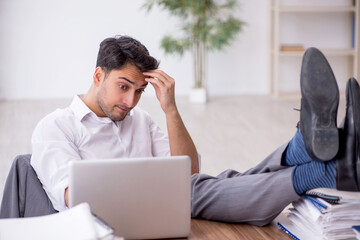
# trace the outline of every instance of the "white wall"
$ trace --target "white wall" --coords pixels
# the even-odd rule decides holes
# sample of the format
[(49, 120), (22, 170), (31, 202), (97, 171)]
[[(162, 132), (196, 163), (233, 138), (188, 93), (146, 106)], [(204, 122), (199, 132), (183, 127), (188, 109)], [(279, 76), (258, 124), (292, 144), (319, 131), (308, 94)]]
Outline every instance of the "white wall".
[[(157, 8), (148, 14), (141, 6), (146, 0), (64, 0), (60, 1), (48, 0), (0, 0), (0, 99), (67, 98), (77, 93), (86, 92), (90, 85), (95, 64), (99, 44), (104, 38), (120, 34), (126, 34), (136, 38), (146, 45), (152, 55), (161, 61), (161, 69), (165, 70), (176, 79), (176, 90), (178, 95), (186, 95), (192, 86), (192, 62), (190, 54), (185, 54), (183, 58), (172, 56), (165, 56), (159, 46), (161, 38), (167, 33), (174, 33), (179, 25), (178, 20)], [(210, 53), (208, 63), (209, 68), (208, 77), (208, 86), (210, 95), (240, 94), (245, 93), (266, 94), (269, 90), (268, 78), (269, 72), (269, 0), (244, 1), (239, 0), (241, 7), (237, 15), (248, 24), (232, 46), (223, 52)]]

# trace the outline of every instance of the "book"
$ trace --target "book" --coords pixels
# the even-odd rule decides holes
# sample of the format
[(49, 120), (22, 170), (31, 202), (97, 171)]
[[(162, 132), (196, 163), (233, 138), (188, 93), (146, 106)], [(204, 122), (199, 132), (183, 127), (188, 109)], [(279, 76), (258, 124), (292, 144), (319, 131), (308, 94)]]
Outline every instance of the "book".
[(360, 192), (356, 192), (344, 191), (328, 188), (318, 188), (307, 191), (305, 195), (323, 199), (324, 200), (330, 203), (336, 203), (336, 204), (340, 203), (353, 202), (360, 202)]
[(288, 213), (282, 213), (276, 220), (279, 227), (290, 236), (294, 239), (332, 239), (336, 240), (351, 239), (355, 239), (355, 232), (353, 226), (360, 225), (360, 192), (351, 192), (341, 191), (334, 189), (323, 189), (314, 189), (308, 192), (298, 200), (292, 203), (293, 208), (290, 208)]
[(356, 43), (356, 17), (354, 14), (352, 17), (352, 48), (355, 49)]
[(354, 229), (355, 235), (357, 240), (360, 240), (360, 225), (356, 226), (353, 226), (353, 231)]
[(290, 51), (304, 51), (304, 47), (301, 45), (297, 45), (293, 44), (295, 45), (281, 45), (280, 47), (280, 51), (285, 51), (283, 52)]
[(49, 215), (36, 217), (22, 218), (0, 219), (0, 239), (8, 239), (17, 240), (23, 239), (46, 240), (50, 239), (55, 240), (64, 240), (62, 239), (73, 240), (109, 239), (121, 239), (112, 235), (114, 230), (99, 218), (91, 213), (89, 205), (85, 202), (74, 207), (61, 212)]

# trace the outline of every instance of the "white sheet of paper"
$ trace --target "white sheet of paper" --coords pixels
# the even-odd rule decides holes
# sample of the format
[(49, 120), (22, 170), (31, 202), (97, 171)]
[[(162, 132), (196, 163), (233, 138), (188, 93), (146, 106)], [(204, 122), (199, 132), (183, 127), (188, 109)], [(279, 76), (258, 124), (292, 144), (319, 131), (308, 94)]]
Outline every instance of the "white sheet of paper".
[[(72, 208), (59, 213), (45, 216), (25, 218), (0, 219), (0, 239), (9, 239), (16, 240), (20, 239), (37, 240), (46, 240), (50, 239), (55, 240), (85, 240), (98, 239), (96, 224), (91, 213), (89, 205), (86, 203), (82, 203)], [(103, 230), (101, 233), (104, 234)]]

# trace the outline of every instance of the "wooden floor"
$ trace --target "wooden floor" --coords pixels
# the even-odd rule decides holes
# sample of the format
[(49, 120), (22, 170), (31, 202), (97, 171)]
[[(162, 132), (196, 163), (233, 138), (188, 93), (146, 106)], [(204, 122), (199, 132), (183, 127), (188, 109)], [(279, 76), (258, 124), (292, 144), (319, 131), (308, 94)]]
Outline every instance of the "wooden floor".
[[(262, 160), (276, 148), (290, 139), (296, 130), (295, 126), (299, 118), (299, 112), (292, 109), (300, 107), (300, 98), (277, 99), (269, 96), (231, 96), (229, 97), (212, 97), (208, 104), (190, 104), (186, 98), (182, 97), (177, 99), (178, 107), (185, 123), (202, 157), (202, 165), (201, 172), (215, 175), (229, 168), (235, 169), (241, 172), (251, 168)], [(38, 121), (48, 113), (58, 108), (63, 108), (70, 104), (71, 99), (55, 100), (0, 101), (0, 199), (2, 195), (4, 183), (13, 158), (19, 154), (31, 153), (31, 147), (30, 140), (32, 132)], [(140, 101), (139, 105), (150, 113), (162, 129), (166, 130), (165, 119), (159, 104), (153, 96), (144, 96)], [(339, 120), (344, 117), (344, 103), (341, 99), (339, 114)]]

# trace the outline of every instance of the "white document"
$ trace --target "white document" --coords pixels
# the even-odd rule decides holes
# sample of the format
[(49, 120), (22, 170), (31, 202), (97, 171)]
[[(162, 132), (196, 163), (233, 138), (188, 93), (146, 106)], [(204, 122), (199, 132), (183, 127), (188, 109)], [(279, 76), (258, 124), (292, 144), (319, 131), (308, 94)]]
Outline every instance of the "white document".
[[(305, 196), (293, 203), (293, 208), (289, 209), (291, 211), (286, 216), (278, 217), (278, 224), (282, 230), (291, 236), (295, 239), (319, 239), (340, 240), (355, 239), (355, 234), (351, 226), (360, 225), (360, 204), (358, 196), (358, 193), (341, 193), (333, 191), (330, 196), (329, 192), (323, 193), (325, 192), (316, 191), (317, 198)], [(337, 203), (331, 204), (325, 201), (324, 199), (330, 199), (332, 201), (338, 196)], [(313, 192), (311, 195), (316, 196)], [(310, 234), (307, 237), (306, 234)], [(337, 193), (336, 195), (332, 193)]]
[(86, 203), (82, 203), (72, 208), (59, 213), (45, 216), (24, 218), (0, 219), (0, 239), (5, 239), (18, 240), (22, 239), (35, 240), (65, 240), (63, 239), (72, 240), (83, 240), (102, 239), (108, 237), (105, 239), (111, 239), (113, 230), (100, 223), (92, 216), (89, 205)]

